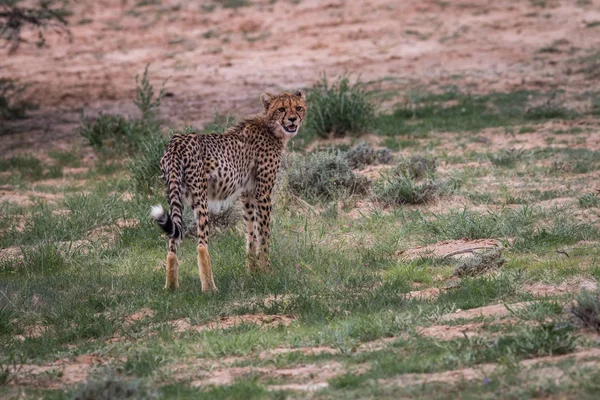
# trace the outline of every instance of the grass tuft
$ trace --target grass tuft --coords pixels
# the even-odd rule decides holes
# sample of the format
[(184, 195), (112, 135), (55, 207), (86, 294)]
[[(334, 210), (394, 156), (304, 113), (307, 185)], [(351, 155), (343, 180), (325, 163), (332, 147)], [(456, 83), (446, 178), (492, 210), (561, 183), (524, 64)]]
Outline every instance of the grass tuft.
[(367, 132), (373, 126), (375, 119), (375, 107), (370, 101), (363, 85), (359, 80), (352, 84), (347, 76), (343, 76), (331, 84), (325, 75), (321, 80), (308, 94), (308, 101), (310, 108), (304, 129), (305, 134), (326, 138), (332, 135), (338, 137), (349, 135), (355, 135)]
[(600, 292), (582, 291), (576, 298), (576, 303), (569, 311), (579, 325), (580, 325), (584, 328), (592, 330), (600, 333)]
[(127, 380), (119, 376), (112, 370), (98, 372), (96, 376), (88, 377), (87, 382), (80, 384), (73, 392), (71, 397), (75, 400), (89, 400), (108, 399), (112, 400), (131, 399), (140, 399), (149, 400), (158, 398), (157, 394), (140, 380)]
[(446, 187), (445, 183), (438, 181), (428, 181), (419, 183), (414, 178), (407, 174), (388, 174), (381, 180), (376, 182), (374, 186), (375, 199), (379, 202), (386, 205), (393, 206), (408, 204), (424, 204), (432, 201), (442, 194)]
[(596, 194), (592, 193), (588, 193), (583, 195), (578, 198), (579, 207), (584, 209), (589, 208), (596, 208), (600, 207), (600, 197)]
[(393, 160), (393, 156), (388, 148), (376, 149), (364, 142), (361, 142), (348, 150), (345, 154), (345, 156), (351, 168), (355, 169), (365, 167), (363, 166), (378, 164), (390, 164)]

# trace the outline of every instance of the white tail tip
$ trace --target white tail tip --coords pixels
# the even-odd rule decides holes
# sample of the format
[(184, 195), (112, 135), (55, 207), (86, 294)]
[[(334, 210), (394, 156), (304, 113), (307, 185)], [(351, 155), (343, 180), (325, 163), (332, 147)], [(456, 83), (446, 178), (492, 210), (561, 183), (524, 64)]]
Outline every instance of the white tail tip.
[(152, 206), (150, 215), (156, 220), (159, 220), (163, 218), (165, 213), (163, 207), (160, 205), (155, 205), (157, 206)]

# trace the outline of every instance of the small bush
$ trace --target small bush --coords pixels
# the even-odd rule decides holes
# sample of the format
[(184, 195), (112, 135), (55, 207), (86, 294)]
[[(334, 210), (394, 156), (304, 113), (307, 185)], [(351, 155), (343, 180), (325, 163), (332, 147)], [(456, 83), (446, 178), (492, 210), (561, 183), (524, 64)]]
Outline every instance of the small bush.
[(9, 120), (25, 118), (27, 110), (35, 108), (31, 103), (21, 100), (21, 96), (26, 87), (25, 85), (21, 85), (9, 79), (2, 78), (0, 81), (0, 119)]
[(148, 137), (155, 135), (160, 135), (160, 126), (156, 118), (156, 113), (165, 94), (164, 86), (156, 96), (154, 90), (148, 79), (148, 66), (146, 66), (142, 77), (136, 76), (136, 96), (133, 101), (142, 115), (141, 119), (130, 120), (118, 115), (108, 115), (102, 114), (94, 120), (88, 120), (82, 117), (79, 133), (88, 140), (89, 144), (99, 150), (108, 148), (119, 154), (130, 154), (145, 146)]
[(343, 154), (339, 152), (316, 152), (304, 157), (294, 155), (288, 160), (289, 165), (287, 173), (288, 183), (288, 189), (294, 194), (310, 200), (334, 200), (346, 196), (366, 193), (370, 182), (365, 178), (357, 175), (353, 172)]
[(6, 160), (0, 160), (0, 171), (11, 171), (18, 172), (21, 176), (23, 178), (34, 180), (40, 180), (43, 176), (43, 168), (40, 160), (30, 155), (25, 154), (12, 157)]
[(600, 196), (597, 195), (592, 193), (588, 193), (578, 198), (578, 200), (580, 208), (595, 208), (600, 207)]
[(149, 387), (138, 380), (126, 380), (118, 375), (113, 371), (109, 371), (94, 377), (89, 377), (85, 383), (80, 384), (74, 391), (72, 395), (72, 400), (109, 400), (132, 399), (156, 399), (158, 397)]
[(413, 179), (419, 179), (427, 177), (433, 179), (437, 166), (437, 161), (433, 158), (428, 158), (421, 156), (413, 156), (408, 159), (402, 159), (392, 173), (397, 176), (407, 176)]
[(445, 186), (443, 182), (429, 181), (419, 183), (414, 178), (407, 174), (388, 174), (383, 180), (376, 183), (374, 187), (375, 199), (383, 204), (391, 206), (409, 204), (423, 204), (431, 201), (441, 194)]
[(526, 120), (531, 120), (535, 121), (539, 120), (556, 119), (570, 119), (574, 118), (578, 115), (575, 111), (562, 106), (555, 105), (551, 104), (540, 106), (531, 108), (526, 111), (524, 116)]
[[(423, 204), (431, 201), (448, 190), (449, 186), (448, 182), (438, 181), (434, 180), (437, 164), (435, 159), (418, 156), (414, 156), (410, 158), (401, 160), (396, 167), (374, 186), (375, 200), (391, 206), (407, 204)], [(418, 181), (424, 178), (428, 180), (422, 182)]]
[(560, 323), (552, 321), (550, 322), (545, 322), (531, 328), (527, 328), (519, 335), (503, 337), (498, 340), (497, 347), (507, 353), (512, 353), (526, 358), (566, 354), (575, 350), (576, 344), (576, 337), (573, 333), (574, 327), (570, 324)]
[(80, 135), (87, 139), (89, 144), (96, 149), (106, 148), (117, 148), (117, 146), (122, 148), (123, 144), (133, 142), (133, 138), (139, 135), (141, 130), (141, 126), (138, 121), (130, 121), (119, 115), (101, 114), (96, 119), (87, 119), (82, 116), (79, 129)]
[(156, 133), (144, 138), (139, 144), (139, 150), (137, 154), (129, 163), (129, 170), (132, 176), (132, 183), (134, 191), (139, 194), (148, 195), (153, 194), (158, 192), (162, 186), (161, 178), (160, 161), (166, 149), (167, 143), (167, 139), (163, 137), (160, 133)]
[(577, 303), (570, 309), (570, 312), (578, 324), (584, 328), (593, 330), (600, 333), (600, 292), (583, 291), (576, 298)]
[(154, 89), (148, 79), (148, 71), (149, 65), (147, 65), (141, 78), (141, 79), (136, 75), (136, 97), (133, 101), (142, 114), (141, 123), (144, 130), (151, 127), (155, 122), (156, 113), (160, 106), (161, 102), (164, 97), (166, 92), (164, 87), (165, 81), (157, 96), (154, 95)]
[(392, 162), (393, 156), (390, 150), (386, 148), (376, 150), (367, 143), (362, 142), (349, 149), (345, 156), (351, 168), (361, 168), (367, 165), (380, 164), (388, 164)]
[(347, 135), (364, 133), (373, 127), (375, 119), (375, 107), (371, 104), (362, 83), (357, 80), (353, 85), (350, 82), (346, 75), (330, 85), (325, 75), (322, 79), (308, 94), (309, 112), (304, 130), (322, 137), (327, 137), (331, 134), (339, 137)]
[(515, 149), (510, 149), (506, 150), (502, 150), (501, 152), (489, 155), (490, 162), (496, 166), (505, 167), (509, 168), (514, 167), (517, 162), (532, 157), (532, 154), (523, 150)]

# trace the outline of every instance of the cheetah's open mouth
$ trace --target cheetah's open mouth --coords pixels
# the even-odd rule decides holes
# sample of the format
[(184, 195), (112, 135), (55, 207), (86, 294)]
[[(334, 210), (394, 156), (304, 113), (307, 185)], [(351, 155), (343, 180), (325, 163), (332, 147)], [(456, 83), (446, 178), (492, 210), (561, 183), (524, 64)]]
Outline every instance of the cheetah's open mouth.
[(296, 133), (298, 126), (294, 124), (292, 124), (288, 126), (284, 126), (284, 130), (289, 133)]

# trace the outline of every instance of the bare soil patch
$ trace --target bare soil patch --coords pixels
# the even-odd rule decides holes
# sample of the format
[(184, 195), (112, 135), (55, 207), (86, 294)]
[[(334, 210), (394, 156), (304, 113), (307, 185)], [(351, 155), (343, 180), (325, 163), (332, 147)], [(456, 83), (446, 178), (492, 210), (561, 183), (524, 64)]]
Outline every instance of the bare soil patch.
[[(404, 387), (436, 382), (438, 383), (455, 384), (462, 382), (475, 381), (481, 381), (493, 374), (496, 369), (501, 367), (496, 364), (482, 364), (475, 367), (427, 374), (404, 374), (392, 380), (379, 380), (379, 384), (389, 384)], [(544, 376), (540, 372), (548, 371), (546, 366), (537, 371), (532, 371), (536, 366), (544, 364), (555, 364), (566, 359), (580, 360), (584, 359), (600, 357), (600, 349), (586, 349), (586, 350), (570, 354), (558, 356), (541, 357), (536, 359), (524, 360), (519, 363), (523, 369), (521, 373), (524, 376), (528, 376), (533, 372), (541, 378)], [(557, 375), (553, 373), (548, 377), (551, 379)], [(572, 369), (576, 368), (581, 366), (576, 363)], [(593, 365), (597, 365), (600, 363), (596, 360)], [(552, 372), (556, 372), (559, 368), (555, 368)]]
[[(74, 41), (69, 44), (55, 35), (47, 35), (49, 47), (22, 46), (17, 54), (4, 58), (0, 76), (31, 83), (31, 98), (41, 105), (30, 120), (11, 122), (0, 149), (5, 154), (73, 143), (79, 118), (78, 108), (83, 106), (88, 116), (99, 112), (135, 114), (130, 100), (133, 96), (135, 76), (151, 63), (152, 80), (159, 83), (170, 77), (167, 88), (174, 95), (164, 100), (161, 112), (171, 124), (199, 126), (211, 119), (214, 110), (233, 110), (237, 116), (258, 111), (259, 92), (294, 87), (310, 87), (324, 71), (331, 76), (356, 71), (366, 82), (392, 76), (377, 85), (382, 89), (427, 86), (432, 90), (450, 85), (468, 84), (471, 92), (529, 89), (544, 91), (563, 86), (568, 93), (588, 91), (589, 81), (575, 60), (598, 48), (600, 41), (595, 29), (586, 28), (585, 22), (600, 19), (594, 8), (563, 4), (543, 12), (532, 3), (503, 0), (481, 6), (467, 6), (457, 1), (440, 3), (436, 1), (391, 3), (386, 0), (332, 3), (308, 0), (295, 4), (262, 0), (238, 9), (216, 8), (210, 13), (203, 11), (196, 2), (180, 3), (175, 10), (164, 9), (164, 5), (150, 5), (138, 8), (129, 2), (74, 3), (70, 26)], [(558, 47), (557, 53), (540, 53), (539, 49), (550, 45), (557, 40), (567, 40), (570, 52)], [(397, 99), (384, 101), (383, 110)], [(304, 40), (288, 40), (296, 35)], [(85, 19), (87, 24), (74, 23)]]
[(459, 319), (471, 319), (479, 317), (490, 317), (501, 318), (510, 315), (509, 308), (514, 311), (522, 309), (534, 303), (532, 302), (519, 302), (521, 303), (491, 305), (467, 310), (457, 310), (452, 313), (443, 315), (440, 320), (449, 321)]
[(78, 356), (73, 359), (63, 359), (43, 365), (36, 365), (26, 364), (19, 367), (18, 371), (14, 377), (10, 382), (14, 385), (44, 388), (60, 388), (87, 380), (88, 373), (94, 368), (115, 361), (113, 358), (103, 357), (91, 354)]
[(303, 384), (297, 388), (309, 388), (315, 385), (322, 387), (330, 379), (338, 375), (344, 371), (343, 365), (335, 361), (322, 364), (311, 364), (303, 365), (292, 368), (260, 367), (236, 367), (217, 369), (210, 371), (202, 371), (198, 374), (200, 379), (194, 379), (191, 383), (192, 387), (219, 386), (230, 385), (237, 379), (250, 374), (256, 374), (260, 375), (262, 379), (285, 379), (291, 383), (298, 384)]
[(36, 200), (38, 200), (49, 203), (55, 203), (65, 197), (61, 194), (57, 194), (34, 191), (30, 191), (20, 192), (15, 190), (9, 189), (0, 189), (0, 202), (4, 202), (4, 201), (17, 204), (25, 207), (30, 206), (35, 204)]
[(408, 297), (417, 299), (422, 300), (434, 299), (438, 297), (441, 292), (442, 291), (438, 288), (427, 288), (425, 289), (416, 291), (412, 291), (407, 294)]
[(218, 320), (209, 322), (201, 325), (195, 325), (191, 324), (190, 319), (186, 318), (170, 321), (169, 324), (174, 327), (176, 332), (195, 331), (199, 332), (201, 331), (208, 330), (225, 329), (244, 324), (254, 324), (264, 328), (271, 328), (283, 325), (284, 326), (290, 325), (295, 319), (295, 317), (291, 315), (277, 315), (255, 314), (247, 314), (245, 315), (237, 315), (220, 317)]
[(338, 354), (339, 350), (331, 347), (325, 346), (318, 346), (316, 347), (311, 347), (289, 348), (278, 348), (265, 351), (261, 352), (258, 357), (260, 359), (267, 359), (272, 358), (279, 355), (292, 353), (299, 352), (305, 355), (333, 354)]
[(457, 240), (446, 240), (429, 245), (412, 248), (398, 253), (403, 259), (411, 260), (421, 257), (427, 257), (444, 258), (454, 256), (459, 256), (470, 253), (477, 250), (490, 249), (496, 248), (500, 246), (499, 241), (494, 239), (477, 239), (475, 240), (463, 239)]
[(523, 288), (524, 291), (536, 297), (541, 297), (565, 294), (569, 293), (572, 294), (578, 293), (584, 290), (593, 291), (598, 289), (598, 284), (595, 280), (587, 279), (583, 279), (574, 279), (556, 284), (535, 283), (526, 285)]

